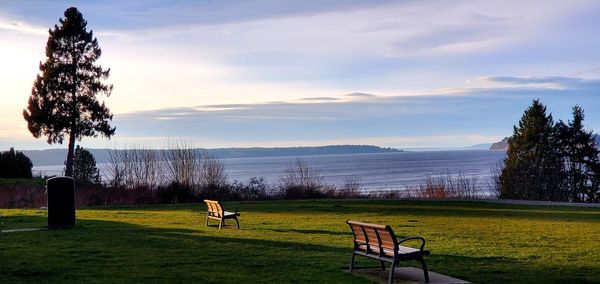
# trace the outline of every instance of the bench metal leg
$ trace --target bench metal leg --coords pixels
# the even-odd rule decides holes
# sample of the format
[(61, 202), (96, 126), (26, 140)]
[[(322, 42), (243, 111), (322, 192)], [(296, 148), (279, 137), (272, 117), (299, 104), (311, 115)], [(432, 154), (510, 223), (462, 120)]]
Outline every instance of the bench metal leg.
[(394, 275), (394, 271), (396, 266), (396, 262), (393, 262), (390, 268), (389, 276), (388, 280), (388, 284), (392, 284), (393, 282)]
[(349, 267), (349, 271), (352, 272), (354, 267), (354, 263), (356, 254), (354, 253), (353, 252), (351, 259), (350, 265)]
[(385, 270), (386, 269), (385, 266), (385, 262), (384, 261), (380, 261), (381, 269), (381, 270)]
[(240, 227), (239, 222), (236, 216), (235, 220), (237, 225), (237, 229), (241, 228)]
[(206, 220), (206, 226), (209, 226), (209, 218), (207, 215)]
[(219, 228), (220, 230), (224, 224), (224, 219), (220, 219)]
[(420, 262), (424, 273), (425, 283), (429, 283), (430, 282), (429, 279), (428, 271), (427, 267), (423, 258), (420, 258), (419, 261)]

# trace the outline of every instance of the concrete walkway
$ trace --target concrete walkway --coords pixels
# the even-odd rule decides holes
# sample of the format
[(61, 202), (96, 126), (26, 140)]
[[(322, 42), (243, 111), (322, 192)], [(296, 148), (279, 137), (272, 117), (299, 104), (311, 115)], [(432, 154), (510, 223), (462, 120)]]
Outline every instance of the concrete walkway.
[[(394, 283), (408, 284), (419, 283), (425, 283), (423, 272), (420, 268), (406, 267), (396, 267), (394, 275)], [(380, 283), (387, 283), (389, 274), (389, 269), (383, 270), (376, 268), (370, 268), (368, 269), (354, 269), (352, 273), (354, 273), (370, 280)], [(470, 282), (434, 272), (430, 271), (429, 272), (430, 283), (435, 284), (455, 284), (470, 283)]]
[(600, 203), (586, 203), (564, 202), (541, 201), (523, 200), (501, 199), (482, 199), (480, 200), (474, 200), (476, 201), (480, 201), (492, 203), (510, 204), (523, 205), (529, 205), (552, 206), (558, 206), (579, 207), (593, 207), (600, 208)]
[[(455, 202), (482, 202), (502, 204), (526, 205), (539, 206), (556, 206), (577, 207), (581, 207), (600, 208), (600, 203), (587, 203), (565, 202), (543, 201), (525, 200), (503, 199), (434, 199), (412, 198), (401, 198), (397, 200), (412, 201), (432, 201)], [(373, 200), (383, 200), (381, 199), (370, 199)]]
[(9, 233), (22, 232), (39, 231), (37, 230), (47, 229), (45, 228), (26, 228), (22, 229), (17, 229), (1, 230), (0, 233)]

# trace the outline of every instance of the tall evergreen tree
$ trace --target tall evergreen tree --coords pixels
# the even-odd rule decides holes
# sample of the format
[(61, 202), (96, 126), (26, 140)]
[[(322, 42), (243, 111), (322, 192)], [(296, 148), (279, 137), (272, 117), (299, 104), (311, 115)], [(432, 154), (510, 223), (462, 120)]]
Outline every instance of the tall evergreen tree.
[(562, 159), (565, 173), (562, 186), (568, 193), (568, 200), (575, 202), (590, 201), (596, 193), (599, 187), (594, 182), (594, 176), (600, 162), (598, 156), (600, 153), (595, 141), (595, 136), (592, 131), (588, 131), (584, 128), (583, 121), (585, 116), (582, 108), (578, 106), (573, 106), (573, 119), (566, 123), (559, 121), (556, 125), (556, 135), (558, 144), (558, 148)]
[(513, 136), (509, 138), (507, 156), (504, 161), (504, 168), (499, 176), (500, 198), (540, 200), (566, 200), (567, 196), (561, 189), (560, 183), (562, 175), (562, 169), (560, 157), (557, 151), (556, 142), (554, 135), (554, 124), (552, 115), (546, 113), (546, 107), (538, 100), (534, 100), (532, 104), (524, 113), (518, 125), (514, 127)]
[(104, 69), (95, 63), (101, 55), (101, 50), (91, 30), (86, 30), (87, 23), (77, 8), (72, 7), (65, 10), (64, 19), (59, 19), (60, 25), (55, 25), (53, 29), (49, 30), (49, 36), (46, 47), (46, 60), (39, 65), (40, 74), (36, 77), (28, 103), (27, 109), (23, 110), (23, 115), (28, 124), (29, 131), (37, 138), (46, 135), (48, 144), (61, 143), (68, 134), (68, 148), (65, 175), (72, 176), (75, 139), (80, 140), (86, 136), (96, 137), (100, 135), (110, 138), (115, 132), (115, 128), (109, 125), (112, 115), (104, 103), (98, 100), (97, 95), (102, 94), (108, 96), (112, 93), (113, 86), (102, 82), (109, 77), (110, 69)]
[(74, 163), (74, 168), (73, 177), (77, 182), (82, 183), (91, 183), (96, 184), (100, 183), (100, 174), (99, 170), (96, 165), (96, 161), (93, 155), (87, 150), (83, 148), (78, 145), (75, 150)]

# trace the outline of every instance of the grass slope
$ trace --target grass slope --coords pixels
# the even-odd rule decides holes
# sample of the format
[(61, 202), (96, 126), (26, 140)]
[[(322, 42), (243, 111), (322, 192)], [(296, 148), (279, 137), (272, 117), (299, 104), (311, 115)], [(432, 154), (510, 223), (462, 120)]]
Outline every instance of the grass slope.
[[(600, 208), (537, 207), (465, 202), (366, 201), (282, 201), (227, 204), (240, 207), (242, 230), (220, 229), (204, 226), (204, 205), (167, 206), (124, 208), (93, 208), (78, 210), (78, 224), (74, 230), (12, 233), (0, 234), (0, 268), (1, 282), (17, 283), (52, 282), (122, 283), (141, 282), (190, 282), (223, 283), (282, 282), (365, 283), (364, 279), (345, 272), (351, 252), (351, 232), (343, 221), (351, 219), (390, 224), (399, 236), (421, 235), (428, 240), (427, 247), (433, 252), (427, 261), (431, 270), (479, 283), (600, 283), (600, 261)], [(3, 220), (2, 229), (44, 226), (46, 212), (37, 210), (0, 210)], [(374, 261), (357, 258), (361, 267), (378, 267)], [(410, 262), (402, 265), (418, 265)]]

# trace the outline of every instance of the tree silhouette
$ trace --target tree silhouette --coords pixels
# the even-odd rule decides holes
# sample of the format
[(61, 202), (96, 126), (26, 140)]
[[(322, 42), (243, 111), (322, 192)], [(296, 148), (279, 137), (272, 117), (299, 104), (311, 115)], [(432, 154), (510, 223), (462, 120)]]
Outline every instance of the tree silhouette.
[(96, 161), (93, 155), (87, 150), (83, 148), (78, 145), (75, 150), (74, 161), (74, 166), (73, 177), (77, 183), (92, 184), (100, 184), (100, 172), (96, 165)]
[(583, 123), (584, 117), (584, 110), (579, 106), (573, 106), (573, 119), (566, 123), (559, 121), (556, 125), (556, 134), (560, 153), (563, 160), (565, 176), (563, 181), (565, 189), (569, 192), (569, 200), (577, 202), (588, 201), (592, 201), (597, 193), (598, 189), (598, 185), (594, 181), (594, 175), (596, 175), (600, 160), (599, 158), (600, 152), (596, 143), (594, 133), (585, 129)]
[(24, 154), (22, 152), (16, 151), (11, 147), (9, 151), (0, 152), (0, 177), (5, 178), (32, 178), (32, 167), (33, 165), (30, 159)]
[(65, 19), (59, 19), (60, 24), (49, 30), (49, 36), (46, 47), (46, 59), (39, 67), (40, 72), (37, 76), (32, 89), (27, 108), (23, 111), (23, 115), (28, 124), (28, 128), (35, 138), (46, 136), (48, 144), (57, 143), (62, 144), (65, 136), (69, 135), (65, 175), (72, 176), (75, 139), (80, 140), (86, 136), (96, 137), (100, 135), (109, 138), (114, 134), (115, 128), (109, 125), (112, 115), (104, 103), (99, 101), (96, 95), (101, 94), (110, 96), (113, 86), (102, 82), (109, 77), (110, 69), (104, 69), (95, 63), (101, 55), (101, 50), (91, 30), (87, 31), (87, 23), (76, 7), (70, 7), (64, 13)]
[(554, 124), (552, 115), (546, 113), (546, 107), (538, 100), (534, 100), (532, 104), (524, 113), (518, 125), (514, 127), (514, 132), (508, 143), (507, 156), (504, 161), (504, 167), (499, 178), (500, 192), (500, 198), (517, 199), (543, 200), (566, 201), (568, 197), (561, 187), (561, 183), (563, 175), (563, 170), (561, 159), (557, 149), (557, 142), (554, 133)]

